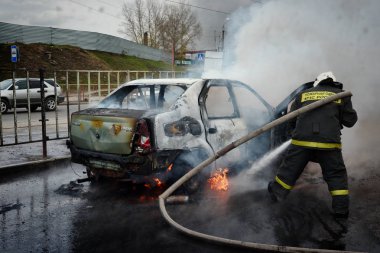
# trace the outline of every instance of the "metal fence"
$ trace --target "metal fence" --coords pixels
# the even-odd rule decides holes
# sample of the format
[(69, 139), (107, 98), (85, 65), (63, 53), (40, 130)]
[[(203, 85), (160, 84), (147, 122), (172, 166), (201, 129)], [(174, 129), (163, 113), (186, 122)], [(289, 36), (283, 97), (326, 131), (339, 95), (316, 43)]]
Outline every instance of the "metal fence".
[[(4, 114), (0, 109), (0, 146), (8, 146), (36, 142), (43, 142), (43, 155), (46, 156), (46, 142), (50, 140), (65, 139), (69, 137), (70, 125), (70, 117), (72, 112), (87, 108), (95, 105), (103, 98), (123, 83), (133, 80), (145, 78), (178, 78), (187, 76), (185, 72), (173, 71), (134, 71), (122, 70), (118, 71), (78, 70), (62, 70), (56, 71), (32, 70), (8, 70), (0, 69), (1, 76), (8, 76), (12, 85), (6, 89), (0, 89), (0, 104), (7, 103), (10, 110)], [(37, 77), (40, 85), (37, 91), (41, 96), (37, 106), (36, 101), (33, 101), (33, 92), (35, 92), (31, 86), (31, 80), (36, 80)], [(54, 87), (54, 94), (47, 94), (44, 81), (48, 79), (52, 80), (59, 85)], [(56, 106), (55, 110), (47, 110), (47, 99), (49, 95)], [(26, 80), (26, 89), (22, 90), (16, 84), (21, 80)], [(18, 96), (22, 94), (26, 97), (26, 102), (21, 103)], [(59, 104), (60, 98), (64, 97), (64, 101)], [(7, 91), (10, 96), (10, 98), (6, 96)]]
[(27, 44), (36, 43), (40, 43), (62, 45), (71, 45), (90, 50), (96, 50), (120, 54), (126, 54), (146, 59), (170, 62), (171, 60), (171, 55), (163, 51), (149, 47), (124, 39), (109, 35), (93, 32), (81, 31), (48, 27), (33, 26), (19, 25), (2, 22), (0, 22), (0, 43), (10, 43), (19, 42)]

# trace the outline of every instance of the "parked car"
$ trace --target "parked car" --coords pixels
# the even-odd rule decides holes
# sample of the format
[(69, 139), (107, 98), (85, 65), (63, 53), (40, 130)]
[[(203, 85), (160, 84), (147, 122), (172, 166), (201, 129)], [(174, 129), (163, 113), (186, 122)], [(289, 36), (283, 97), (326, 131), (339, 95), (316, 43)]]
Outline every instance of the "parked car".
[[(22, 107), (28, 108), (27, 82), (27, 78), (15, 78), (15, 90), (16, 102), (14, 104), (13, 89), (13, 79), (7, 79), (0, 82), (1, 102), (1, 112), (6, 113), (10, 109), (15, 107), (15, 104), (17, 108)], [(46, 79), (44, 83), (45, 91), (45, 100), (44, 102), (45, 110), (52, 111), (56, 109), (57, 105), (64, 101), (64, 96), (60, 93), (62, 93), (61, 88), (53, 79)], [(29, 90), (30, 110), (34, 111), (41, 106), (40, 79), (38, 78), (29, 78)], [(56, 102), (55, 95), (55, 91), (57, 95), (57, 100)]]
[[(297, 93), (311, 86), (302, 85), (282, 102), (279, 107), (271, 107), (254, 89), (243, 83), (235, 80), (219, 79), (143, 79), (129, 82), (121, 86), (100, 102), (96, 108), (91, 108), (76, 112), (71, 115), (70, 138), (68, 143), (71, 153), (72, 161), (86, 166), (89, 178), (110, 177), (135, 183), (158, 182), (172, 182), (205, 159), (233, 141), (279, 116), (286, 114), (288, 105)], [(238, 167), (242, 162), (254, 160), (273, 147), (279, 144), (287, 139), (284, 127), (280, 127), (271, 133), (267, 133), (233, 151), (222, 159), (223, 166), (229, 166)], [(189, 182), (188, 189), (197, 186)]]

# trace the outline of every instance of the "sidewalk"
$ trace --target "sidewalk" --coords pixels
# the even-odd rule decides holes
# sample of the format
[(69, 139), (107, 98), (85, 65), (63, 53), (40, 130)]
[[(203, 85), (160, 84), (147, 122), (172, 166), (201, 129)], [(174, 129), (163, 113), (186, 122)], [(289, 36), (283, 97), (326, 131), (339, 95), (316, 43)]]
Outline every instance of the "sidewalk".
[(70, 158), (70, 152), (66, 145), (66, 138), (61, 140), (53, 140), (47, 142), (47, 157), (43, 159), (43, 151), (42, 142), (40, 142), (0, 147), (0, 170), (9, 169), (13, 167), (19, 167), (42, 163), (68, 159)]

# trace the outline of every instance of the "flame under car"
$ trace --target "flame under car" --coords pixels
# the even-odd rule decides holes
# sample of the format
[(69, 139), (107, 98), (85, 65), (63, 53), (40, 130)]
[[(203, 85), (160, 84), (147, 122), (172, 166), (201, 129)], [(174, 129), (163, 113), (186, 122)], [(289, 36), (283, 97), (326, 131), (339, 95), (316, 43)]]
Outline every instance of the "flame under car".
[[(306, 84), (296, 90), (276, 108), (269, 105), (257, 92), (247, 85), (238, 81), (223, 79), (143, 79), (125, 83), (100, 102), (96, 108), (92, 108), (73, 113), (71, 117), (71, 132), (69, 146), (73, 162), (86, 165), (89, 178), (109, 177), (130, 182), (157, 185), (157, 182), (169, 184), (183, 175), (189, 170), (228, 144), (277, 117), (286, 114), (288, 104), (298, 92), (311, 86)], [(234, 167), (238, 163), (256, 159), (273, 147), (286, 140), (285, 128), (282, 127), (271, 133), (265, 134), (235, 150), (231, 156), (223, 157), (220, 162), (225, 166)], [(194, 179), (187, 182), (187, 189), (196, 188), (198, 180)]]

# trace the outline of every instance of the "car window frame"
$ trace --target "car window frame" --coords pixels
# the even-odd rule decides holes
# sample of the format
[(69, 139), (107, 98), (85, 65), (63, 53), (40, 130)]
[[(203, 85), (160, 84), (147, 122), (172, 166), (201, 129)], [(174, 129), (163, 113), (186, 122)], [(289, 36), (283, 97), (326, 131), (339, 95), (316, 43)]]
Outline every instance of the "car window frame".
[[(29, 80), (29, 89), (40, 89), (40, 80)], [(38, 83), (38, 87), (33, 87), (32, 83), (33, 84), (34, 83)], [(48, 88), (47, 84), (44, 82), (44, 88)]]
[[(232, 87), (228, 80), (222, 79), (212, 79), (207, 81), (206, 88), (201, 92), (202, 102), (204, 109), (206, 115), (209, 120), (228, 119), (233, 119), (240, 118), (240, 112), (237, 104), (235, 95), (233, 92)], [(206, 104), (207, 96), (208, 93), (211, 87), (215, 87), (217, 86), (222, 87), (226, 87), (229, 95), (230, 96), (234, 111), (233, 115), (229, 116), (222, 116), (218, 117), (210, 116), (207, 110)]]
[(11, 88), (13, 84), (12, 79), (6, 79), (0, 82), (2, 82), (2, 83), (7, 81), (7, 86), (6, 86), (2, 89), (1, 88), (0, 86), (1, 91), (2, 90), (8, 90), (10, 89), (10, 86)]
[[(26, 79), (21, 79), (23, 80), (17, 80), (15, 83), (16, 88), (17, 86), (17, 90), (27, 90), (27, 83)], [(25, 87), (22, 86), (25, 85)]]
[[(116, 90), (110, 94), (99, 103), (96, 108), (113, 108), (109, 105), (111, 105), (114, 99), (111, 99), (112, 96), (116, 96), (116, 100), (120, 103), (119, 105), (119, 109), (128, 110), (159, 110), (164, 108), (164, 103), (165, 91), (168, 86), (177, 86), (183, 89), (182, 95), (188, 88), (186, 84), (180, 83), (172, 84), (168, 85), (168, 84), (155, 83), (153, 84), (134, 84), (123, 86)], [(160, 89), (157, 96), (149, 96), (149, 101), (147, 101), (149, 108), (145, 109), (134, 109), (122, 108), (122, 104), (124, 99), (134, 90), (138, 90), (140, 94), (143, 94), (142, 90), (148, 88), (150, 93), (156, 94), (156, 87), (159, 85)], [(125, 95), (123, 96), (122, 88), (123, 89), (127, 90)], [(174, 101), (172, 104), (176, 103)]]
[[(236, 107), (239, 108), (237, 104), (236, 103), (236, 97), (233, 91), (233, 85), (237, 85), (247, 89), (249, 91), (258, 98), (258, 100), (262, 102), (264, 106), (267, 110), (269, 114), (269, 117), (274, 117), (274, 108), (261, 96), (254, 89), (248, 85), (242, 82), (236, 80), (222, 79), (205, 79), (204, 82), (202, 90), (198, 99), (198, 104), (199, 102), (201, 114), (204, 119), (204, 123), (206, 127), (210, 127), (209, 123), (213, 120), (228, 119), (232, 120), (237, 118), (229, 117), (212, 117), (210, 118), (207, 112), (205, 102), (206, 104), (206, 99), (205, 95), (207, 94), (210, 83), (217, 81), (222, 81), (229, 84), (231, 88), (231, 92), (233, 93), (233, 99)], [(239, 119), (240, 117), (240, 111), (239, 113)], [(230, 84), (233, 83), (235, 84)]]
[(55, 83), (54, 79), (45, 79), (44, 81), (50, 85), (54, 88), (55, 85), (58, 89), (60, 86), (56, 81)]

